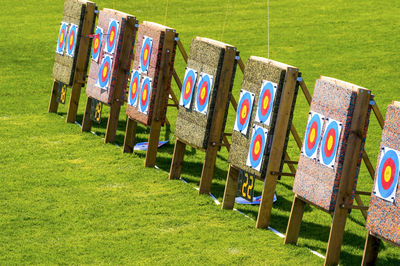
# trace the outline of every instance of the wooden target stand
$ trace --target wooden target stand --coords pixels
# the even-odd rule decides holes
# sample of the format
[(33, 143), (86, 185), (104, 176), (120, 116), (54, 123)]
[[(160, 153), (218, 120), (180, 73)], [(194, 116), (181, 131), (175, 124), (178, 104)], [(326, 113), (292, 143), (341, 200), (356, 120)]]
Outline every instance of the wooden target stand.
[[(78, 53), (76, 54), (77, 58), (76, 64), (74, 72), (74, 76), (71, 88), (71, 92), (66, 122), (71, 123), (75, 122), (82, 88), (86, 83), (87, 70), (89, 54), (90, 54), (91, 40), (88, 35), (92, 33), (98, 11), (95, 3), (87, 1), (86, 4), (84, 20), (83, 21)], [(59, 102), (65, 102), (66, 87), (60, 82), (54, 79), (48, 110), (51, 113), (57, 113)], [(61, 97), (58, 92), (59, 88), (61, 88)]]
[[(348, 142), (346, 149), (342, 173), (335, 210), (330, 212), (295, 194), (292, 205), (291, 212), (288, 222), (284, 244), (296, 244), (298, 239), (302, 219), (306, 205), (309, 204), (333, 216), (325, 259), (325, 265), (337, 265), (339, 262), (340, 253), (347, 216), (349, 215), (349, 210), (354, 209), (359, 209), (366, 220), (368, 207), (363, 204), (360, 195), (370, 196), (371, 192), (360, 191), (356, 190), (354, 199), (358, 203), (355, 206), (352, 200), (352, 192), (357, 169), (357, 161), (359, 157), (359, 153), (362, 140), (362, 133), (364, 129), (364, 122), (367, 115), (369, 105), (372, 105), (372, 109), (379, 124), (383, 130), (384, 120), (381, 112), (376, 103), (370, 100), (372, 96), (364, 90), (358, 89), (355, 107)], [(374, 181), (375, 171), (371, 163), (367, 153), (364, 149), (362, 156), (363, 160), (372, 179)], [(306, 97), (308, 103), (311, 105), (311, 96), (306, 86), (300, 82), (300, 85)], [(295, 137), (297, 143), (301, 151), (301, 143), (300, 137)], [(375, 246), (376, 241), (371, 243)]]
[[(126, 76), (129, 71), (129, 62), (130, 58), (129, 56), (131, 49), (132, 44), (132, 40), (136, 33), (136, 28), (138, 27), (136, 18), (130, 16), (126, 16), (127, 22), (121, 48), (120, 59), (119, 65), (117, 71), (114, 93), (111, 104), (104, 104), (110, 107), (110, 112), (108, 120), (107, 125), (105, 136), (105, 143), (110, 143), (114, 142), (116, 134), (121, 106), (124, 104), (124, 95), (126, 92), (124, 84)], [(90, 132), (92, 125), (91, 113), (92, 107), (92, 102), (94, 99), (88, 96), (85, 110), (82, 123), (82, 132)]]
[[(226, 87), (221, 87), (217, 90), (221, 91), (217, 95), (216, 103), (212, 120), (212, 125), (210, 129), (209, 141), (206, 149), (195, 147), (178, 138), (176, 139), (172, 161), (169, 175), (169, 179), (171, 180), (180, 178), (186, 145), (192, 146), (194, 148), (205, 152), (206, 153), (203, 165), (199, 189), (199, 194), (209, 194), (211, 189), (212, 182), (217, 154), (221, 147), (225, 147), (230, 152), (230, 144), (228, 138), (226, 137), (232, 134), (224, 132), (222, 135), (222, 144), (220, 141), (221, 134), (224, 117), (224, 109), (216, 107), (219, 106), (224, 107), (228, 99), (228, 81), (230, 81), (232, 77), (232, 71), (226, 67), (230, 61), (227, 60), (236, 60), (242, 72), (244, 73), (244, 65), (240, 57), (236, 55), (237, 50), (229, 49), (225, 52), (224, 61), (221, 72), (226, 73), (226, 77), (220, 81)], [(181, 43), (178, 41), (178, 47), (186, 63), (188, 60), (188, 56)], [(182, 83), (174, 70), (173, 76), (181, 92), (182, 89)], [(232, 94), (230, 98), (230, 103), (236, 112), (238, 104), (236, 100)], [(174, 106), (178, 108), (179, 101), (175, 95), (170, 95), (174, 102)]]
[[(179, 102), (172, 88), (168, 91), (168, 87), (170, 74), (171, 65), (173, 64), (172, 52), (176, 43), (183, 57), (187, 56), (175, 30), (170, 29), (166, 29), (164, 43), (161, 58), (160, 76), (156, 92), (153, 114), (148, 141), (148, 147), (146, 152), (145, 167), (155, 167), (158, 145), (162, 123), (160, 118), (165, 109), (165, 97), (170, 96), (174, 103), (175, 104), (167, 104), (167, 106), (174, 106), (178, 107)], [(127, 122), (124, 140), (123, 153), (131, 153), (133, 152), (136, 135), (137, 124), (141, 122), (127, 116)], [(173, 75), (180, 90), (181, 89), (180, 80), (173, 68)], [(166, 116), (165, 119), (166, 126), (171, 126)]]

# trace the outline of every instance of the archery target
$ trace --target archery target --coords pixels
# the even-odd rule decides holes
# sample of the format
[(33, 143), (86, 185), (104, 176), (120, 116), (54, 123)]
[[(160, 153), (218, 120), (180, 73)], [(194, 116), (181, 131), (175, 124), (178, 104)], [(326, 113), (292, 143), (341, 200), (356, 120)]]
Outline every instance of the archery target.
[(76, 47), (76, 43), (78, 32), (78, 26), (74, 24), (70, 24), (69, 29), (66, 46), (67, 46), (67, 55), (71, 57), (74, 57), (75, 47)]
[(333, 168), (336, 160), (336, 156), (341, 132), (342, 128), (342, 124), (339, 122), (329, 118), (326, 119), (325, 127), (322, 139), (321, 144), (319, 156), (319, 161), (324, 165)]
[(67, 38), (68, 27), (68, 23), (64, 22), (61, 22), (60, 30), (57, 45), (56, 52), (61, 55), (65, 54), (64, 53), (64, 50)]
[(188, 109), (190, 109), (192, 98), (194, 88), (197, 77), (197, 71), (193, 69), (189, 68), (186, 68), (184, 80), (182, 86), (181, 95), (179, 105), (180, 105)]
[(386, 147), (381, 150), (380, 160), (377, 175), (375, 179), (375, 187), (374, 192), (376, 196), (381, 198), (387, 201), (394, 202), (399, 179), (399, 171), (400, 152)]
[(250, 123), (251, 116), (254, 98), (255, 96), (254, 94), (250, 92), (245, 90), (241, 90), (240, 95), (235, 122), (234, 129), (235, 130), (242, 133), (243, 135), (247, 135), (249, 123)]
[(92, 54), (92, 60), (95, 60), (93, 61), (98, 62), (99, 56), (100, 56), (101, 46), (103, 38), (103, 29), (99, 27), (97, 27), (95, 33), (93, 41)]
[(323, 121), (324, 117), (320, 114), (314, 112), (310, 112), (306, 129), (305, 136), (303, 142), (302, 154), (311, 159), (316, 159), (317, 157), (317, 149), (321, 140), (322, 130)]
[(102, 59), (101, 65), (99, 69), (97, 81), (95, 85), (103, 89), (108, 89), (110, 83), (111, 77), (112, 62), (113, 60), (111, 56), (107, 55), (105, 55)]
[(195, 110), (205, 115), (207, 114), (207, 109), (209, 101), (209, 97), (212, 86), (213, 80), (213, 76), (210, 75), (202, 72), (200, 75), (199, 81), (197, 87), (196, 99), (195, 104)]
[(139, 111), (147, 115), (149, 107), (152, 83), (152, 80), (148, 77), (144, 77), (141, 86), (139, 102)]
[(264, 80), (263, 79), (261, 88), (258, 102), (258, 106), (256, 114), (255, 122), (263, 123), (269, 127), (270, 123), (272, 115), (273, 104), (277, 87), (277, 83), (272, 82), (270, 81)]
[(265, 148), (268, 131), (268, 130), (254, 124), (252, 132), (252, 136), (250, 144), (250, 147), (247, 159), (246, 165), (258, 171), (260, 171)]
[(152, 40), (150, 37), (144, 36), (143, 38), (143, 42), (140, 55), (140, 67), (141, 71), (146, 72), (148, 69), (150, 62), (151, 53), (152, 45)]
[(117, 45), (118, 39), (119, 26), (119, 22), (115, 20), (111, 20), (109, 24), (109, 25), (106, 38), (105, 52), (112, 54), (114, 53)]
[(139, 88), (140, 82), (140, 74), (137, 70), (133, 70), (131, 76), (129, 92), (129, 97), (128, 104), (135, 107), (137, 106), (137, 103), (140, 87)]

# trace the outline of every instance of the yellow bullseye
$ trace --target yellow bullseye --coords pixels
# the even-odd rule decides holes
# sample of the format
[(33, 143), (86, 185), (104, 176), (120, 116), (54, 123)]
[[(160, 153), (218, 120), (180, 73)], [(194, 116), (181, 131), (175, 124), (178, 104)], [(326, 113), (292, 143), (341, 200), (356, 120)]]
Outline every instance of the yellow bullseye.
[(242, 109), (241, 115), (243, 119), (244, 118), (247, 116), (247, 106), (244, 105)]
[(63, 42), (64, 38), (64, 32), (61, 32), (60, 38), (60, 42)]
[(254, 149), (254, 153), (257, 154), (260, 152), (261, 146), (259, 141), (258, 140), (255, 144)]
[(102, 76), (105, 77), (107, 76), (108, 68), (107, 66), (104, 66), (102, 73)]
[(204, 99), (205, 98), (206, 90), (204, 89), (202, 89), (201, 94), (201, 99)]
[(99, 39), (95, 39), (94, 46), (96, 49), (98, 48), (99, 44)]
[(145, 89), (143, 94), (142, 97), (142, 101), (145, 101), (146, 99), (147, 90)]
[(314, 142), (316, 135), (315, 129), (313, 128), (310, 133), (310, 142)]
[(74, 36), (72, 35), (70, 36), (69, 45), (72, 46), (73, 44)]
[(111, 31), (110, 36), (110, 38), (111, 44), (114, 40), (115, 35), (114, 31)]
[(385, 182), (389, 182), (391, 178), (392, 174), (392, 170), (390, 166), (386, 167), (384, 174), (384, 178)]
[(189, 82), (187, 82), (185, 88), (185, 92), (187, 95), (190, 91), (190, 87), (191, 87)]
[(135, 93), (136, 93), (137, 87), (136, 81), (132, 86), (132, 92)]
[(328, 150), (331, 150), (333, 146), (334, 140), (333, 141), (333, 136), (329, 136), (328, 140), (327, 145)]
[(143, 58), (144, 56), (144, 61), (147, 61), (148, 55), (148, 50), (146, 49), (145, 49), (144, 54)]
[(269, 101), (269, 97), (267, 96), (266, 96), (263, 101), (263, 109), (267, 109)]

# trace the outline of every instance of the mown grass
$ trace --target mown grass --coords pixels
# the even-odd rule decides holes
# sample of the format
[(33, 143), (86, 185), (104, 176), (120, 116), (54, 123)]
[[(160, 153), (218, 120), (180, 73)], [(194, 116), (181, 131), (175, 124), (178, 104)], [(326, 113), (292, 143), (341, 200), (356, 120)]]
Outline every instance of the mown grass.
[[(169, 131), (163, 129), (162, 138), (172, 141), (158, 152), (157, 164), (161, 170), (143, 168), (144, 153), (124, 154), (114, 145), (104, 145), (100, 137), (89, 134), (81, 134), (78, 125), (64, 123), (64, 118), (47, 112), (55, 47), (63, 8), (63, 0), (3, 1), (0, 13), (0, 160), (0, 260), (4, 263), (88, 263), (233, 264), (321, 264), (323, 260), (311, 254), (306, 246), (324, 254), (329, 233), (330, 216), (308, 206), (304, 217), (298, 247), (283, 245), (283, 240), (267, 230), (254, 230), (255, 222), (231, 211), (223, 211), (207, 196), (198, 196), (192, 186), (198, 185), (204, 153), (187, 148), (182, 177), (189, 181), (189, 185), (167, 179), (174, 143), (173, 135), (176, 111), (169, 108), (168, 117), (172, 124)], [(400, 40), (400, 4), (392, 1), (285, 1), (270, 1), (270, 58), (299, 67), (310, 91), (319, 75), (326, 75), (356, 83), (372, 90), (383, 113), (391, 100), (400, 100), (398, 44)], [(113, 8), (136, 15), (139, 21), (147, 20), (166, 24), (177, 29), (184, 46), (189, 50), (191, 39), (197, 35), (224, 41), (237, 46), (244, 61), (251, 55), (267, 57), (267, 14), (266, 1), (187, 1), (169, 0), (166, 17), (166, 1), (110, 1), (96, 1), (100, 8)], [(366, 232), (364, 220), (358, 211), (353, 211), (349, 217), (341, 255), (341, 265), (360, 264)], [(279, 182), (277, 189), (278, 201), (273, 208), (271, 225), (284, 234), (293, 196), (291, 178), (285, 178)], [(221, 201), (228, 166), (227, 153), (224, 148), (218, 156), (212, 193)], [(366, 148), (375, 166), (381, 132), (376, 121), (372, 119)], [(399, 265), (400, 251), (384, 243), (379, 256), (379, 265)], [(309, 107), (300, 93), (294, 123), (302, 136)], [(372, 182), (364, 166), (360, 174), (359, 189), (370, 191)], [(122, 111), (116, 143), (122, 145), (126, 118)], [(105, 109), (102, 125), (94, 125), (93, 131), (104, 137), (107, 113)], [(251, 217), (256, 219), (258, 206), (238, 207)], [(235, 81), (234, 96), (239, 96), (242, 74), (238, 70)], [(175, 68), (182, 77), (185, 65), (178, 53)], [(141, 126), (138, 130), (138, 141), (146, 141), (148, 130)], [(289, 154), (294, 158), (298, 158), (299, 151), (292, 140), (289, 147)], [(77, 121), (81, 121), (86, 97), (83, 91)], [(232, 130), (234, 113), (231, 108), (226, 130)], [(256, 193), (261, 194), (262, 182), (257, 182)], [(65, 115), (66, 106), (60, 106), (59, 115)]]

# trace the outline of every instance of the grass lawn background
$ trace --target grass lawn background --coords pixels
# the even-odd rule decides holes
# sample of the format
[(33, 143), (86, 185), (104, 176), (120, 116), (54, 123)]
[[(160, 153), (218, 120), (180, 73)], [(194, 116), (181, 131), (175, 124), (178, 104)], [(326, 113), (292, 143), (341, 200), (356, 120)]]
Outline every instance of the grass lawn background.
[[(143, 168), (145, 153), (123, 154), (120, 148), (110, 144), (103, 144), (108, 108), (104, 108), (102, 125), (94, 125), (93, 129), (100, 137), (89, 133), (81, 134), (78, 125), (65, 123), (66, 106), (59, 106), (59, 115), (47, 113), (57, 38), (63, 10), (63, 0), (44, 0), (16, 1), (2, 0), (0, 12), (0, 205), (0, 262), (5, 263), (92, 263), (229, 264), (233, 263), (264, 264), (322, 264), (323, 260), (310, 253), (307, 247), (324, 254), (329, 233), (331, 216), (308, 206), (304, 215), (298, 246), (283, 246), (283, 240), (268, 230), (256, 230), (254, 221), (232, 211), (223, 211), (207, 196), (199, 196), (192, 187), (198, 185), (204, 154), (187, 147), (182, 175), (190, 184), (167, 180), (173, 150), (176, 110), (169, 109), (167, 115), (172, 125), (170, 130), (163, 130), (161, 138), (171, 140), (167, 146), (159, 150), (157, 164), (161, 170)], [(311, 92), (316, 78), (325, 75), (355, 83), (372, 90), (383, 115), (392, 100), (400, 100), (399, 72), (400, 58), (398, 46), (400, 42), (400, 1), (295, 1), (270, 1), (270, 58), (299, 67)], [(267, 1), (187, 1), (169, 0), (166, 14), (166, 1), (147, 1), (95, 1), (100, 8), (113, 8), (135, 15), (141, 22), (145, 20), (161, 23), (176, 29), (185, 48), (189, 52), (190, 42), (196, 36), (207, 37), (236, 45), (244, 62), (252, 55), (267, 57)], [(359, 211), (353, 211), (347, 222), (340, 264), (347, 265), (360, 265), (366, 233), (364, 220)], [(291, 178), (284, 178), (277, 186), (278, 201), (272, 210), (271, 226), (281, 232), (285, 232), (293, 195)], [(222, 149), (218, 157), (212, 191), (221, 202), (228, 166), (226, 149)], [(376, 165), (381, 131), (376, 121), (372, 118), (367, 139), (366, 149), (374, 166)], [(299, 92), (294, 121), (299, 133), (303, 136), (309, 108), (303, 96)], [(400, 250), (385, 243), (381, 248), (378, 260), (379, 265), (398, 265), (400, 261)], [(372, 182), (363, 164), (357, 189), (371, 191)], [(125, 107), (122, 107), (116, 142), (122, 146), (125, 126)], [(185, 64), (178, 52), (175, 67), (182, 80)], [(258, 207), (236, 207), (253, 218), (257, 217)], [(233, 94), (238, 98), (242, 76), (238, 69)], [(81, 122), (86, 96), (83, 89), (77, 121)], [(294, 159), (298, 158), (299, 152), (292, 139), (288, 152)], [(139, 126), (137, 140), (146, 141), (148, 130)], [(226, 129), (231, 132), (235, 113), (231, 107)], [(256, 195), (261, 193), (262, 183), (257, 182)]]

